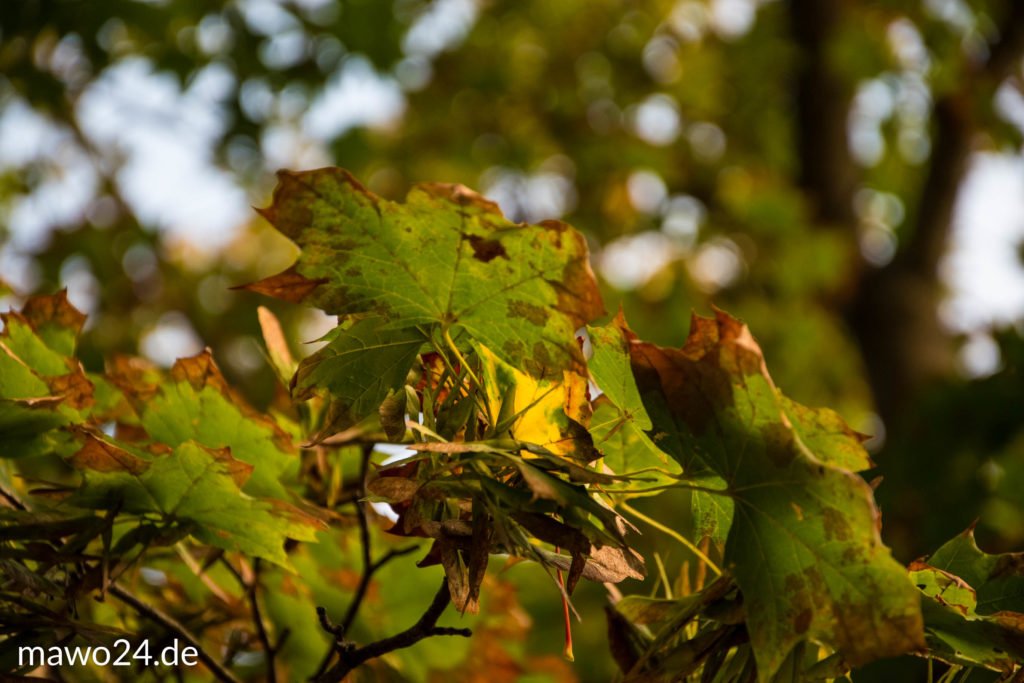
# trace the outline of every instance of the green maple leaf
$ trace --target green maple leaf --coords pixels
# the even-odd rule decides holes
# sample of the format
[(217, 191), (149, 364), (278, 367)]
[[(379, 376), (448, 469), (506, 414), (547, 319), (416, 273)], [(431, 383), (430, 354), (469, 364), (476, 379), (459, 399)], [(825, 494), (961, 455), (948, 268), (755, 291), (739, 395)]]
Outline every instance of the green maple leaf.
[[(620, 311), (615, 320), (601, 328), (587, 327), (594, 353), (587, 365), (595, 382), (608, 400), (597, 399), (590, 428), (596, 446), (605, 456), (605, 463), (618, 473), (656, 467), (663, 472), (646, 472), (643, 476), (652, 480), (642, 485), (647, 488), (676, 483), (677, 479), (671, 476), (685, 471), (687, 480), (699, 488), (691, 491), (691, 515), (693, 522), (693, 535), (699, 540), (707, 538), (722, 550), (733, 518), (733, 502), (731, 498), (707, 493), (701, 489), (722, 490), (726, 483), (685, 449), (679, 434), (656, 430), (641, 397), (631, 370), (625, 318)], [(659, 424), (673, 424), (669, 415), (662, 415)], [(653, 410), (661, 410), (664, 406), (654, 405)]]
[(50, 452), (70, 455), (76, 446), (68, 433), (59, 428), (91, 420), (96, 412), (95, 385), (78, 362), (70, 357), (74, 352), (75, 340), (86, 318), (67, 301), (66, 293), (62, 291), (56, 295), (32, 297), (26, 302), (21, 312), (12, 311), (2, 315), (4, 329), (0, 336), (0, 457), (23, 457)]
[(252, 466), (232, 457), (229, 449), (211, 449), (192, 441), (182, 442), (171, 452), (151, 457), (109, 439), (87, 436), (85, 445), (71, 458), (71, 464), (85, 474), (83, 484), (68, 501), (75, 506), (93, 509), (118, 509), (124, 513), (156, 514), (166, 521), (174, 521), (186, 526), (197, 539), (210, 545), (263, 558), (283, 566), (290, 566), (283, 547), (286, 538), (315, 541), (315, 532), (326, 527), (321, 521), (280, 500), (252, 497), (243, 492), (242, 487), (253, 470)]
[(985, 615), (1003, 611), (1024, 612), (1024, 553), (1008, 553), (993, 555), (986, 553), (979, 548), (974, 537), (973, 526), (944, 544), (928, 558), (928, 564), (958, 577), (971, 586), (976, 593), (977, 601), (976, 609), (979, 614)]
[[(797, 642), (809, 638), (836, 648), (853, 667), (880, 658), (924, 648), (919, 595), (878, 535), (878, 514), (870, 489), (861, 478), (843, 467), (851, 462), (867, 462), (866, 456), (852, 457), (860, 443), (854, 435), (842, 439), (842, 430), (818, 434), (816, 423), (832, 423), (832, 416), (806, 415), (797, 429), (788, 414), (800, 414), (778, 393), (767, 372), (762, 354), (747, 327), (720, 311), (713, 320), (694, 317), (690, 336), (682, 349), (667, 349), (641, 342), (626, 328), (634, 375), (655, 431), (667, 434), (658, 447), (679, 449), (673, 453), (689, 472), (697, 461), (725, 483), (725, 494), (734, 504), (734, 517), (725, 546), (725, 562), (743, 592), (746, 621), (761, 680), (768, 681)], [(823, 448), (813, 452), (807, 443)]]
[[(946, 564), (951, 560), (969, 575), (973, 575), (980, 585), (988, 585), (987, 576), (974, 573), (986, 559), (997, 560), (996, 556), (987, 556), (980, 552), (973, 553), (962, 536), (948, 543), (927, 561), (917, 560), (908, 567), (909, 576), (922, 593), (922, 609), (926, 638), (930, 653), (941, 660), (968, 666), (981, 666), (1010, 674), (1018, 664), (1024, 663), (1024, 613), (1002, 610), (988, 614), (979, 613), (980, 604), (974, 587), (962, 578), (948, 571), (928, 564), (938, 557), (937, 564)], [(971, 538), (969, 545), (976, 549)], [(1002, 583), (998, 577), (993, 583)]]
[(289, 497), (280, 481), (288, 468), (298, 463), (296, 449), (290, 437), (271, 417), (254, 409), (228, 385), (208, 350), (193, 357), (179, 359), (164, 378), (155, 373), (138, 372), (122, 366), (112, 373), (111, 379), (121, 390), (135, 409), (140, 425), (152, 441), (174, 448), (188, 441), (194, 441), (208, 448), (230, 448), (234, 457), (255, 467), (245, 486), (246, 494), (283, 498)]
[(676, 483), (676, 479), (668, 475), (681, 473), (681, 465), (653, 442), (649, 435), (653, 427), (651, 419), (644, 405), (630, 368), (630, 359), (626, 340), (620, 328), (626, 324), (620, 312), (615, 322), (603, 327), (587, 327), (594, 354), (588, 362), (588, 369), (597, 387), (603, 392), (603, 396), (594, 401), (594, 412), (589, 428), (596, 449), (604, 455), (604, 463), (615, 473), (623, 474), (649, 468), (654, 469), (639, 475), (648, 480), (636, 485), (649, 488)]
[(381, 329), (385, 322), (376, 316), (355, 322), (350, 328), (337, 327), (326, 335), (327, 346), (301, 361), (293, 381), (296, 397), (300, 399), (309, 398), (314, 388), (327, 389), (332, 400), (332, 429), (342, 429), (352, 426), (377, 410), (390, 392), (401, 389), (420, 349), (427, 340), (423, 332), (415, 328), (392, 330)]
[(516, 224), (505, 219), (496, 205), (462, 186), (437, 184), (416, 185), (402, 204), (377, 197), (341, 168), (327, 168), (303, 173), (281, 172), (272, 205), (260, 213), (302, 250), (297, 262), (285, 272), (246, 287), (284, 300), (305, 302), (337, 315), (374, 313), (395, 329), (438, 324), (446, 331), (457, 325), (504, 360), (535, 374), (552, 369), (573, 369), (583, 375), (584, 362), (573, 332), (604, 312), (583, 236), (565, 224), (550, 220), (537, 225)]

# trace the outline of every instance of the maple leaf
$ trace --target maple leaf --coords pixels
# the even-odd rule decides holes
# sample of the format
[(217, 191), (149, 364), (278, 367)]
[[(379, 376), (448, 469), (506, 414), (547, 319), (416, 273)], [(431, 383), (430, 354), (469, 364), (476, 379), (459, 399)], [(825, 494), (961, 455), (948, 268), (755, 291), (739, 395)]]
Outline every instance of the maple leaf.
[(69, 433), (62, 428), (80, 422), (96, 422), (107, 405), (97, 406), (95, 395), (98, 378), (88, 376), (80, 362), (72, 357), (77, 336), (86, 317), (71, 305), (64, 291), (54, 295), (31, 297), (19, 312), (11, 311), (1, 315), (4, 325), (0, 338), (0, 456), (21, 457), (51, 452), (69, 456), (77, 447)]
[(436, 324), (447, 330), (455, 325), (495, 352), (502, 359), (535, 374), (552, 369), (572, 369), (583, 375), (585, 362), (573, 336), (576, 329), (604, 313), (583, 236), (563, 223), (549, 220), (538, 225), (516, 224), (506, 220), (496, 205), (461, 185), (423, 184), (414, 187), (403, 204), (376, 197), (343, 169), (326, 168), (298, 173), (280, 171), (272, 205), (260, 213), (302, 250), (297, 262), (285, 272), (244, 287), (290, 301), (302, 301), (336, 315), (374, 313), (396, 328)]
[(282, 546), (287, 538), (314, 542), (316, 531), (327, 527), (322, 521), (283, 501), (246, 495), (241, 489), (253, 471), (253, 466), (233, 458), (229, 449), (212, 449), (192, 441), (184, 441), (169, 452), (153, 457), (105, 437), (87, 436), (84, 445), (71, 459), (71, 464), (85, 474), (83, 484), (67, 502), (73, 506), (96, 509), (115, 509), (131, 513), (157, 513), (166, 519), (184, 524), (197, 539), (214, 546), (265, 558), (282, 566), (290, 566)]
[[(699, 464), (722, 479), (735, 510), (725, 547), (725, 562), (742, 590), (749, 633), (761, 681), (770, 679), (796, 643), (808, 637), (834, 647), (854, 667), (881, 657), (924, 649), (919, 596), (878, 535), (878, 515), (870, 488), (861, 478), (843, 467), (851, 462), (867, 462), (866, 456), (850, 458), (861, 442), (841, 429), (822, 436), (814, 432), (816, 422), (833, 423), (831, 415), (812, 420), (783, 400), (769, 377), (761, 351), (746, 326), (719, 310), (713, 320), (693, 316), (691, 333), (682, 349), (668, 349), (638, 340), (628, 328), (621, 328), (629, 343), (633, 373), (655, 432), (667, 434), (656, 441), (692, 472)], [(795, 428), (788, 412), (805, 416), (800, 428)], [(823, 448), (812, 452), (807, 443)]]
[(682, 473), (679, 464), (652, 441), (649, 435), (653, 427), (651, 419), (644, 405), (630, 368), (630, 359), (627, 341), (622, 331), (626, 326), (621, 309), (614, 322), (602, 327), (588, 326), (587, 330), (593, 350), (593, 356), (588, 362), (589, 373), (602, 394), (594, 403), (594, 412), (589, 429), (596, 449), (604, 456), (603, 463), (615, 473), (622, 474), (643, 470), (644, 483), (652, 494), (658, 492), (657, 486), (673, 484), (677, 481), (672, 475)]
[(173, 449), (186, 441), (194, 441), (208, 448), (230, 448), (235, 458), (254, 466), (252, 476), (244, 486), (247, 494), (285, 499), (288, 495), (280, 480), (290, 466), (297, 466), (296, 448), (290, 438), (272, 417), (255, 410), (236, 392), (230, 388), (213, 359), (208, 349), (195, 356), (178, 360), (164, 378), (159, 372), (142, 370), (139, 365), (123, 361), (112, 368), (110, 377), (133, 406), (145, 439)]
[(972, 526), (946, 543), (925, 560), (917, 560), (908, 567), (909, 576), (926, 598), (923, 602), (925, 629), (929, 647), (936, 656), (947, 661), (970, 666), (981, 666), (1009, 673), (1024, 660), (1024, 553), (987, 554), (980, 549), (975, 540)]

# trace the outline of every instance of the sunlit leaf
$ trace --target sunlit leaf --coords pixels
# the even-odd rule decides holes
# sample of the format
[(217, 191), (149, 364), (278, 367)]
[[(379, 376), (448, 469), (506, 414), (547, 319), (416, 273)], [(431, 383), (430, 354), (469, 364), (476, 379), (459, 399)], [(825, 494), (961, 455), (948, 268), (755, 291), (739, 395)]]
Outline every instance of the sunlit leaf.
[(172, 452), (150, 458), (144, 457), (106, 439), (87, 437), (85, 445), (71, 460), (71, 464), (84, 472), (84, 484), (68, 502), (79, 507), (106, 509), (114, 508), (129, 513), (157, 513), (165, 519), (193, 525), (189, 529), (197, 539), (214, 546), (264, 558), (283, 566), (289, 565), (282, 546), (287, 538), (309, 541), (315, 540), (315, 531), (324, 527), (321, 521), (280, 500), (250, 497), (241, 490), (254, 467), (232, 457), (228, 449), (214, 450), (192, 441), (181, 442)]
[(272, 206), (261, 212), (275, 227), (303, 250), (296, 264), (285, 273), (248, 287), (290, 301), (300, 300), (334, 314), (374, 313), (399, 327), (433, 324), (461, 327), (503, 359), (534, 374), (550, 368), (583, 370), (583, 357), (574, 339), (575, 330), (604, 312), (582, 235), (555, 220), (536, 225), (515, 224), (504, 218), (496, 205), (462, 186), (435, 184), (416, 185), (403, 204), (376, 197), (343, 169), (327, 168), (303, 173), (280, 172)]
[(1007, 610), (1024, 613), (1024, 553), (1008, 553), (993, 555), (984, 552), (977, 546), (972, 526), (937, 549), (928, 559), (928, 565), (957, 576), (973, 588), (977, 597), (977, 613), (985, 615)]
[[(497, 428), (505, 431), (498, 436), (509, 436), (518, 441), (536, 445), (556, 454), (572, 456), (586, 446), (574, 439), (575, 431), (572, 424), (589, 421), (586, 378), (573, 372), (550, 369), (538, 376), (532, 376), (503, 361), (485, 347), (479, 347), (478, 352), (483, 362), (483, 380), (489, 403), (496, 414)], [(581, 454), (579, 459), (588, 460), (586, 454)]]
[(630, 359), (626, 338), (623, 333), (625, 323), (621, 311), (615, 321), (603, 327), (587, 327), (588, 333), (593, 349), (593, 356), (588, 362), (588, 368), (596, 385), (604, 394), (594, 402), (594, 414), (589, 429), (594, 441), (594, 447), (604, 455), (603, 463), (614, 472), (622, 474), (648, 468), (654, 468), (663, 472), (645, 472), (642, 476), (648, 480), (635, 488), (654, 488), (652, 494), (658, 492), (655, 487), (674, 483), (678, 480), (667, 475), (681, 473), (680, 464), (652, 442), (648, 433), (652, 430), (652, 422), (643, 403), (630, 368)]
[(209, 448), (230, 448), (232, 456), (254, 468), (245, 488), (248, 494), (288, 499), (280, 480), (287, 467), (297, 461), (295, 447), (290, 438), (272, 418), (255, 410), (239, 395), (229, 387), (208, 350), (193, 357), (178, 360), (163, 381), (159, 381), (150, 373), (122, 365), (113, 372), (112, 378), (134, 406), (141, 426), (152, 440), (174, 448), (187, 441), (195, 441)]

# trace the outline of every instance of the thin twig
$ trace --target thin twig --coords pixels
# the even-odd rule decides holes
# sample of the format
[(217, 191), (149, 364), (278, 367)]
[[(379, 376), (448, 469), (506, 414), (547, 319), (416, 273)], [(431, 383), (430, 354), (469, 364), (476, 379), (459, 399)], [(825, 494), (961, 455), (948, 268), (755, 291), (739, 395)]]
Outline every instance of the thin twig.
[[(439, 627), (435, 624), (450, 602), (451, 598), (446, 578), (442, 579), (442, 583), (430, 606), (416, 623), (408, 629), (394, 636), (380, 640), (360, 648), (353, 647), (351, 643), (337, 643), (335, 649), (340, 655), (340, 661), (328, 671), (314, 679), (319, 683), (336, 683), (342, 680), (353, 670), (369, 660), (399, 649), (411, 646), (425, 638), (435, 636), (457, 636), (470, 637), (473, 633), (467, 628)], [(323, 626), (326, 619), (325, 615), (320, 618)]]
[(234, 675), (202, 648), (195, 636), (176, 620), (156, 607), (145, 602), (115, 582), (109, 585), (108, 589), (109, 593), (131, 607), (142, 616), (147, 618), (171, 632), (189, 646), (195, 648), (199, 659), (207, 666), (217, 679), (225, 683), (241, 683)]
[(667, 534), (679, 541), (719, 576), (722, 575), (722, 570), (703, 552), (694, 544), (689, 540), (674, 530), (641, 513), (625, 503), (620, 503), (619, 507), (642, 521)]
[(267, 630), (260, 610), (257, 593), (259, 588), (260, 558), (256, 557), (253, 563), (253, 580), (247, 588), (247, 593), (254, 622), (256, 626), (258, 637), (266, 655), (266, 666), (267, 676), (266, 680), (270, 683), (276, 683), (275, 656), (277, 652), (277, 648), (271, 645)]
[[(362, 503), (358, 499), (355, 503), (359, 527), (362, 550), (363, 570), (356, 592), (341, 623), (342, 634), (346, 634), (353, 622), (364, 598), (369, 585), (372, 573), (371, 541), (366, 513)], [(359, 478), (359, 488), (361, 495), (365, 495), (365, 484), (368, 472), (369, 459), (372, 453), (372, 446), (363, 446)]]

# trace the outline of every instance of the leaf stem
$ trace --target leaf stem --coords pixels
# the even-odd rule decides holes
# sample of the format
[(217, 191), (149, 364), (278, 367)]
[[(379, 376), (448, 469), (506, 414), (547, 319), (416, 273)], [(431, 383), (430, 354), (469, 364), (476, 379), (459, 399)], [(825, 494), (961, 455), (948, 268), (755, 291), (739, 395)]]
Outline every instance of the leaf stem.
[(450, 334), (450, 326), (446, 324), (442, 326), (443, 339), (458, 361), (462, 369), (463, 367), (476, 386), (484, 403), (485, 412), (488, 418), (488, 423), (493, 424), (493, 417), (491, 413), (491, 407), (483, 390), (484, 385), (476, 375), (455, 344)]
[(608, 494), (631, 494), (650, 493), (673, 489), (688, 490), (702, 492), (711, 495), (718, 495), (732, 497), (732, 492), (723, 490), (707, 488), (697, 485), (681, 484), (668, 484), (654, 487), (634, 489), (622, 488), (607, 488), (603, 490)]
[(633, 508), (624, 502), (620, 502), (619, 507), (649, 525), (669, 535), (679, 541), (709, 567), (718, 576), (722, 576), (722, 570), (704, 553), (688, 539), (674, 530), (647, 516)]

